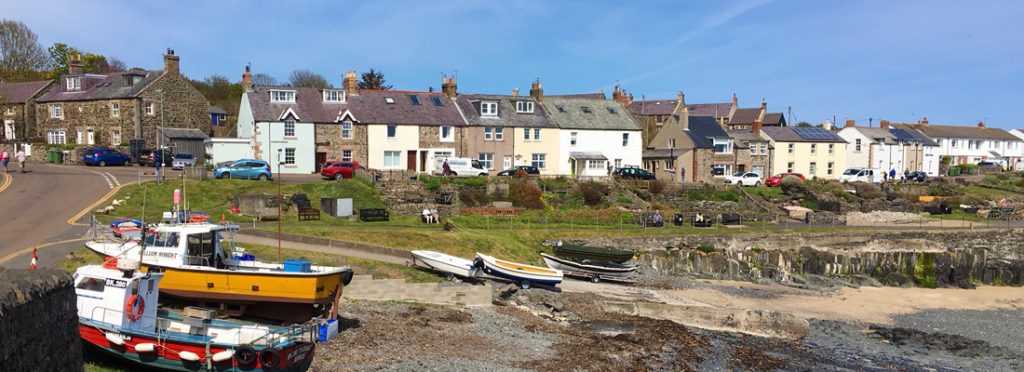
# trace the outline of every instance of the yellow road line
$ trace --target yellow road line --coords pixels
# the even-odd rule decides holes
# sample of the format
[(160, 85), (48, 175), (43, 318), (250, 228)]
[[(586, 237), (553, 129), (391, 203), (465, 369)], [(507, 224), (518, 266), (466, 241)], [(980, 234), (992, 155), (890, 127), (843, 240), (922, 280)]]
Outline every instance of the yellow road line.
[(0, 173), (0, 176), (2, 176), (3, 180), (0, 184), (0, 192), (2, 192), (10, 186), (13, 178), (8, 174), (6, 173)]
[(70, 225), (74, 225), (82, 226), (87, 225), (76, 222), (90, 212), (95, 208), (104, 203), (124, 187), (137, 183), (138, 182), (127, 182), (129, 183), (122, 184), (113, 188), (104, 196), (92, 204), (88, 206), (72, 217), (66, 222)]
[[(7, 256), (0, 259), (0, 265), (1, 265), (14, 258), (23, 254), (29, 253), (34, 248), (45, 248), (51, 246), (73, 242), (78, 241), (85, 241), (89, 238), (77, 238), (75, 239), (71, 239), (55, 242), (48, 243), (37, 245), (20, 250)], [(26, 267), (28, 266), (26, 262)]]

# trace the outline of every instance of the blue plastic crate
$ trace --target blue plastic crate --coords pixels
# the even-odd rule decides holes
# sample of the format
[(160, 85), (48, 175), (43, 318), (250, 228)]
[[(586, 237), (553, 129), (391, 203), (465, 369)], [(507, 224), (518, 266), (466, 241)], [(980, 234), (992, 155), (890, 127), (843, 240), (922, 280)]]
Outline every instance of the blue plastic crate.
[(326, 323), (319, 326), (318, 338), (320, 342), (325, 342), (328, 340), (337, 336), (339, 331), (339, 325), (336, 319), (328, 319)]
[(284, 261), (284, 272), (311, 272), (311, 262), (307, 260), (301, 259), (289, 259)]

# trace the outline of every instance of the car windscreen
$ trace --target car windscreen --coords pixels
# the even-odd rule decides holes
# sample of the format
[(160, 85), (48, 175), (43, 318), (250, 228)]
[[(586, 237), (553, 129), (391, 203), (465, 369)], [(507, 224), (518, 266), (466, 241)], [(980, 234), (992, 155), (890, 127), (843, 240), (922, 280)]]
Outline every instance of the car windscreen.
[(861, 170), (859, 169), (848, 169), (842, 174), (845, 175), (854, 175), (858, 174)]
[(174, 155), (174, 159), (192, 159), (195, 157), (191, 154), (186, 154), (182, 153), (180, 154), (176, 154)]
[(738, 172), (733, 174), (734, 177), (742, 177), (746, 174), (743, 172)]

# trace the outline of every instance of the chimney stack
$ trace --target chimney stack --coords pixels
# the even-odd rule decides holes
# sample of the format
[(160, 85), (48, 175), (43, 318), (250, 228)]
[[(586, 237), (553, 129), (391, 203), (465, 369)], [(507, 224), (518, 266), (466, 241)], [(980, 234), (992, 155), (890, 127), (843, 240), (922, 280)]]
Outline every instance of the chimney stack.
[(357, 95), (359, 89), (355, 71), (350, 69), (345, 75), (343, 79), (342, 86), (345, 91), (347, 96)]
[(856, 127), (856, 123), (854, 119), (847, 119), (845, 123), (844, 128), (849, 128)]
[(530, 96), (537, 100), (539, 102), (543, 102), (543, 89), (539, 78), (532, 83), (530, 91)]
[(919, 124), (926, 125), (930, 124), (929, 123), (928, 119), (929, 118), (925, 117), (920, 121), (919, 120)]
[(612, 97), (614, 101), (619, 102), (622, 106), (627, 106), (631, 104), (631, 97), (622, 89), (617, 82), (613, 91)]
[(72, 75), (76, 75), (84, 73), (84, 68), (81, 57), (81, 53), (72, 53), (69, 59), (68, 74)]
[(767, 106), (766, 99), (763, 98), (762, 101), (761, 108), (757, 118), (756, 121), (760, 121), (763, 124), (765, 118), (767, 113)]
[(736, 94), (734, 92), (732, 96), (732, 100), (731, 102), (733, 108), (738, 107), (738, 99)]
[(881, 120), (880, 123), (880, 128), (883, 129), (888, 130), (890, 127), (890, 122), (887, 120)]
[(512, 96), (517, 97), (519, 96), (519, 90), (518, 88), (514, 88), (512, 92)]
[(168, 47), (166, 53), (164, 56), (164, 69), (163, 74), (173, 74), (175, 75), (180, 74), (179, 63), (180, 60), (178, 56), (176, 56), (174, 50)]
[(450, 98), (455, 98), (457, 94), (457, 89), (456, 78), (453, 76), (442, 76), (442, 92)]
[(982, 121), (981, 121), (977, 123), (977, 127), (980, 128), (985, 128), (985, 123)]
[(248, 92), (252, 91), (253, 87), (253, 83), (250, 68), (251, 67), (247, 65), (244, 72), (242, 76), (242, 86), (244, 92)]
[(753, 122), (753, 123), (751, 127), (751, 132), (756, 135), (760, 135), (761, 130), (763, 126), (762, 119), (758, 119)]

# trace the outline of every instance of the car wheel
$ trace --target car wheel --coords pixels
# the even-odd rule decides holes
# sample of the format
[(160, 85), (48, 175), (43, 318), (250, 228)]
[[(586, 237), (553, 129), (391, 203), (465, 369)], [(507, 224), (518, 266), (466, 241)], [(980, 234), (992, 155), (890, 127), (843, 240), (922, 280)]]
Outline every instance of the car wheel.
[(342, 180), (342, 178), (343, 178), (341, 173), (336, 173), (333, 178), (335, 180)]
[(224, 172), (218, 177), (219, 179), (230, 178), (230, 173), (228, 172)]
[(267, 175), (263, 174), (260, 174), (258, 178), (260, 181), (264, 181), (268, 180), (268, 179)]
[(487, 174), (485, 173), (480, 173), (479, 176), (487, 176)]
[(106, 166), (106, 162), (101, 160), (98, 165), (101, 167), (105, 167)]
[(756, 187), (760, 187), (761, 186), (761, 182), (760, 181), (756, 181), (758, 182), (755, 182), (754, 186)]

